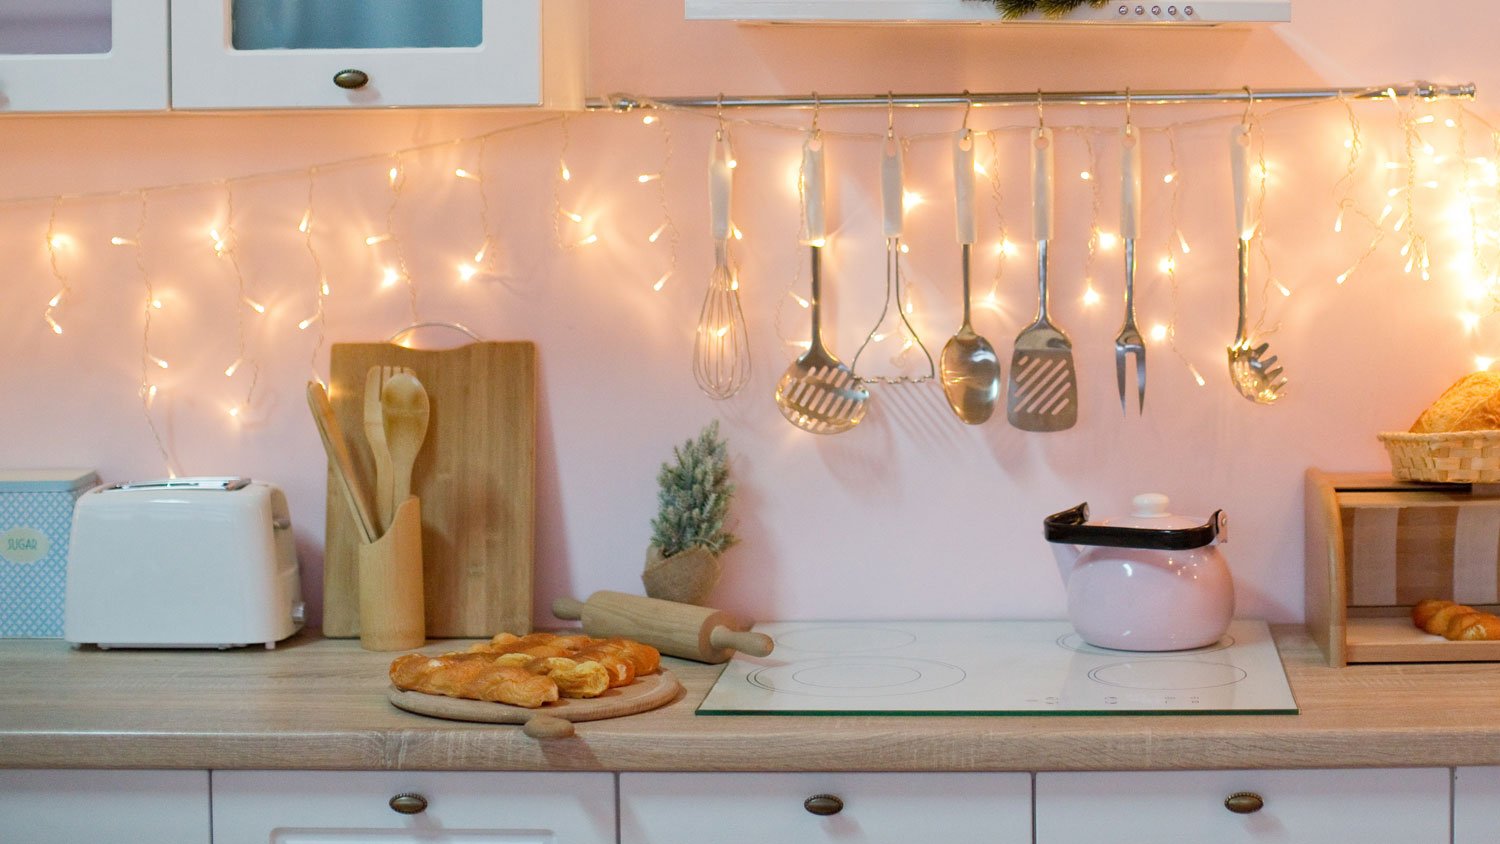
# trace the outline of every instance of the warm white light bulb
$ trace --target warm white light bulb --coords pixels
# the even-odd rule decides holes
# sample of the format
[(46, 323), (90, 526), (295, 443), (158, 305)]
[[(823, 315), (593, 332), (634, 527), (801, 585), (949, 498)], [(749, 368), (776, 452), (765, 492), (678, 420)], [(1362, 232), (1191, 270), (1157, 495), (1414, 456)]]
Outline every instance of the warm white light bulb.
[(1079, 175), (1081, 180), (1088, 181), (1092, 179), (1092, 173), (1086, 170), (1079, 173)]
[(394, 267), (385, 267), (382, 282), (382, 287), (389, 287), (395, 285), (400, 279), (400, 275)]
[(642, 184), (657, 180), (661, 178), (661, 173), (651, 173), (649, 174), (642, 174), (637, 177), (637, 181)]
[(653, 291), (661, 291), (671, 274), (669, 270), (668, 272), (663, 274), (652, 286)]
[(563, 181), (570, 181), (572, 177), (571, 172), (565, 162), (560, 163), (560, 175)]
[(479, 177), (468, 171), (462, 168), (455, 168), (454, 175), (459, 178), (464, 179), (478, 181)]
[(579, 223), (583, 222), (583, 216), (575, 212), (565, 210), (560, 213), (575, 223)]
[(149, 354), (148, 357), (154, 364), (163, 369), (168, 369), (169, 365), (167, 361)]
[(806, 299), (793, 292), (789, 292), (789, 295), (797, 302), (799, 306), (805, 309), (810, 307), (810, 302)]
[(64, 295), (62, 291), (60, 291), (50, 299), (48, 304), (49, 308), (56, 308)]
[(591, 233), (577, 242), (576, 246), (585, 246), (593, 244), (599, 240), (599, 235)]
[(461, 281), (467, 282), (473, 279), (478, 272), (477, 268), (472, 265), (465, 263), (461, 263), (458, 268), (458, 274)]
[(128, 245), (135, 245), (136, 241), (132, 239), (120, 236), (114, 236), (110, 238), (110, 243), (117, 246)]
[(1106, 232), (1100, 232), (1098, 236), (1098, 244), (1101, 249), (1112, 249), (1116, 244), (1118, 239), (1114, 234)]
[(1097, 304), (1101, 299), (1100, 294), (1093, 288), (1091, 283), (1087, 283), (1085, 291), (1083, 295), (1083, 304), (1086, 306), (1092, 306)]
[(648, 243), (656, 243), (667, 227), (667, 223), (663, 223), (648, 236)]
[(237, 359), (223, 371), (226, 377), (232, 377), (235, 373), (241, 364), (243, 360)]
[(1168, 329), (1166, 325), (1158, 323), (1153, 326), (1150, 330), (1151, 339), (1155, 342), (1160, 342), (1165, 340), (1168, 336)]
[(657, 121), (657, 118), (653, 115), (648, 115), (642, 116), (642, 123), (645, 125), (651, 125)]
[(44, 314), (44, 318), (54, 333), (60, 336), (63, 332), (62, 328), (49, 314)]
[(1476, 371), (1484, 371), (1489, 369), (1494, 364), (1495, 360), (1494, 358), (1483, 356), (1476, 356), (1475, 361)]
[(158, 298), (153, 298), (150, 302), (150, 306), (154, 309), (159, 310), (163, 308), (163, 302)]
[(305, 210), (305, 211), (298, 225), (299, 232), (306, 234), (310, 228), (311, 209), (309, 208)]
[(903, 194), (903, 210), (909, 210), (923, 204), (925, 200), (921, 194), (913, 191), (905, 191)]
[(244, 300), (247, 306), (249, 307), (258, 314), (264, 314), (266, 311), (266, 307), (262, 304), (247, 297)]

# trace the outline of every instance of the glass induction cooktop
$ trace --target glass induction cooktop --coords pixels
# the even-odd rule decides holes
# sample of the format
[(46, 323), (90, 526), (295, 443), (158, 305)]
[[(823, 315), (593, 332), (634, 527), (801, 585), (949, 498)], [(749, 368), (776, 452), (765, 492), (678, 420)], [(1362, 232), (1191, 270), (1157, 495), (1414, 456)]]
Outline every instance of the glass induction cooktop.
[(697, 710), (698, 715), (1047, 715), (1238, 714), (1297, 714), (1298, 710), (1269, 629), (1263, 620), (1236, 620), (1218, 643), (1203, 648), (1168, 652), (1135, 652), (1104, 649), (1084, 643), (1067, 621), (925, 622), (781, 622), (756, 625), (755, 630), (773, 636), (775, 651), (764, 659), (736, 654)]

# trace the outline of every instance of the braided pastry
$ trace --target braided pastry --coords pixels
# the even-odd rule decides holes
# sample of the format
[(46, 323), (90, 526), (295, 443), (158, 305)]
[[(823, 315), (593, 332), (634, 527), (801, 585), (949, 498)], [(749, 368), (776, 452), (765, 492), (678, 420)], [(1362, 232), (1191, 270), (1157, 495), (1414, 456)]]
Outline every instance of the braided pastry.
[(535, 708), (562, 698), (595, 698), (608, 689), (628, 685), (638, 676), (658, 671), (661, 655), (655, 648), (627, 639), (597, 639), (582, 635), (535, 633), (524, 636), (502, 633), (462, 651), (434, 657), (413, 653), (394, 660), (389, 671), (392, 682), (398, 689)]
[(1427, 599), (1417, 603), (1412, 609), (1412, 620), (1415, 625), (1429, 633), (1457, 641), (1500, 640), (1500, 616), (1477, 610), (1472, 607), (1447, 600)]

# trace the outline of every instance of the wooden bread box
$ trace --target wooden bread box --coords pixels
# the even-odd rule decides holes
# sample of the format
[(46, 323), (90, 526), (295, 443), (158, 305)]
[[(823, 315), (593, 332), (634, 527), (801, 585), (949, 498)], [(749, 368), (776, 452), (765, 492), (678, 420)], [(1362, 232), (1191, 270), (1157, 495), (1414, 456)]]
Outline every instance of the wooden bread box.
[(1398, 481), (1385, 474), (1328, 473), (1309, 468), (1305, 485), (1306, 626), (1332, 666), (1372, 663), (1500, 661), (1500, 641), (1451, 641), (1416, 628), (1409, 617), (1412, 606), (1424, 598), (1451, 599), (1490, 613), (1500, 611), (1500, 485)]

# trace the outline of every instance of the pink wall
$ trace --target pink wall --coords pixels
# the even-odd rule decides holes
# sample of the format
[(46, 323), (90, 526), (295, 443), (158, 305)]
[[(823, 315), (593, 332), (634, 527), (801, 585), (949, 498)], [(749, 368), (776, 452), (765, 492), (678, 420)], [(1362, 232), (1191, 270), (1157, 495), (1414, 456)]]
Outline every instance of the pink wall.
[[(1374, 432), (1402, 428), (1479, 354), (1500, 356), (1489, 319), (1472, 335), (1460, 327), (1468, 225), (1446, 215), (1460, 194), (1457, 164), (1434, 167), (1440, 189), (1420, 192), (1418, 222), (1433, 245), (1433, 280), (1404, 275), (1395, 234), (1346, 286), (1332, 282), (1363, 250), (1369, 229), (1332, 230), (1348, 131), (1344, 107), (1331, 103), (1262, 115), (1272, 179), (1264, 213), (1274, 276), (1294, 292), (1269, 303), (1274, 343), (1294, 384), (1287, 400), (1270, 409), (1245, 402), (1227, 384), (1222, 350), (1234, 333), (1234, 253), (1225, 150), (1235, 107), (1140, 107), (1135, 120), (1151, 130), (1179, 122), (1180, 225), (1193, 250), (1179, 263), (1178, 348), (1208, 379), (1202, 388), (1167, 346), (1152, 344), (1147, 414), (1120, 416), (1110, 346), (1119, 321), (1120, 250), (1101, 252), (1091, 272), (1103, 302), (1084, 305), (1084, 259), (1091, 215), (1087, 138), (1100, 150), (1102, 229), (1117, 231), (1113, 108), (1054, 108), (1047, 120), (1060, 130), (1058, 224), (1053, 266), (1055, 318), (1074, 338), (1084, 407), (1078, 427), (1060, 434), (1024, 434), (997, 420), (969, 429), (951, 417), (935, 385), (879, 388), (867, 420), (851, 433), (826, 439), (798, 432), (779, 416), (770, 394), (808, 327), (788, 288), (806, 296), (805, 250), (796, 244), (797, 208), (790, 182), (808, 112), (763, 111), (733, 130), (740, 162), (734, 215), (746, 238), (735, 246), (754, 357), (750, 387), (721, 403), (696, 390), (688, 360), (709, 265), (704, 169), (713, 120), (702, 114), (671, 114), (665, 205), (680, 232), (676, 272), (659, 293), (651, 285), (672, 264), (669, 241), (646, 242), (664, 217), (655, 186), (635, 176), (661, 170), (663, 130), (631, 116), (592, 113), (568, 120), (570, 182), (560, 199), (588, 220), (560, 223), (565, 239), (597, 231), (597, 245), (557, 249), (551, 207), (562, 132), (556, 121), (497, 135), (483, 146), (491, 215), (506, 278), (459, 283), (454, 266), (482, 241), (476, 186), (450, 174), (477, 162), (481, 146), (470, 142), (411, 153), (395, 224), (415, 275), (421, 317), (465, 322), (487, 339), (533, 339), (540, 347), (538, 618), (557, 594), (636, 589), (661, 459), (712, 417), (722, 419), (740, 489), (734, 513), (744, 543), (730, 554), (716, 602), (766, 618), (1060, 617), (1064, 598), (1039, 526), (1042, 515), (1087, 499), (1099, 515), (1123, 511), (1135, 491), (1164, 491), (1187, 513), (1226, 509), (1241, 614), (1288, 622), (1302, 618), (1301, 474), (1308, 466), (1378, 471), (1386, 462)], [(302, 382), (327, 368), (327, 348), (295, 324), (315, 310), (313, 265), (296, 230), (307, 197), (306, 167), (373, 158), (321, 169), (314, 183), (315, 244), (331, 281), (326, 341), (381, 341), (411, 319), (406, 291), (380, 288), (381, 258), (362, 238), (385, 227), (389, 152), (531, 122), (539, 115), (479, 111), (5, 118), (0, 143), (0, 198), (122, 191), (125, 195), (64, 202), (56, 226), (74, 239), (59, 259), (73, 292), (56, 315), (67, 333), (54, 337), (41, 315), (56, 287), (42, 246), (50, 201), (0, 203), (0, 305), (9, 327), (0, 340), (0, 466), (85, 465), (112, 481), (161, 475), (164, 469), (139, 405), (142, 288), (131, 250), (107, 242), (137, 228), (136, 187), (187, 185), (150, 194), (143, 261), (166, 307), (152, 320), (151, 351), (171, 361), (153, 414), (184, 473), (238, 473), (277, 483), (289, 492), (310, 595), (321, 593), (324, 460), (302, 399)], [(683, 22), (678, 2), (622, 0), (593, 3), (592, 93), (681, 94), (1319, 86), (1381, 84), (1419, 78), (1480, 84), (1480, 114), (1498, 79), (1487, 27), (1489, 3), (1442, 3), (1442, 15), (1391, 0), (1298, 3), (1291, 26), (1201, 31), (1002, 28), (790, 28)], [(883, 110), (823, 114), (830, 141), (833, 239), (825, 271), (829, 344), (847, 361), (879, 312), (884, 286), (876, 178)], [(897, 127), (910, 135), (909, 186), (929, 199), (907, 218), (917, 329), (935, 354), (959, 323), (957, 247), (953, 243), (946, 133), (958, 128), (958, 110), (901, 112)], [(1021, 108), (975, 110), (974, 128), (996, 130), (1004, 218), (1019, 249), (996, 286), (1000, 308), (976, 311), (976, 326), (1006, 358), (1036, 304), (1023, 136), (1036, 114)], [(1173, 292), (1155, 265), (1170, 237), (1166, 133), (1150, 131), (1146, 143), (1147, 194), (1137, 302), (1145, 327), (1170, 318)], [(247, 316), (247, 355), (262, 367), (252, 404), (240, 421), (226, 415), (249, 383), (221, 372), (238, 354), (239, 305), (232, 270), (213, 254), (206, 228), (225, 225), (224, 179), (285, 172), (234, 184), (235, 226), (247, 289), (269, 312)], [(1403, 141), (1390, 103), (1356, 104), (1368, 151), (1352, 195), (1377, 214)], [(997, 203), (982, 189), (976, 287), (987, 291), (996, 272)], [(1455, 161), (1457, 104), (1438, 103), (1428, 140)], [(1469, 155), (1490, 154), (1487, 130), (1467, 119)]]

